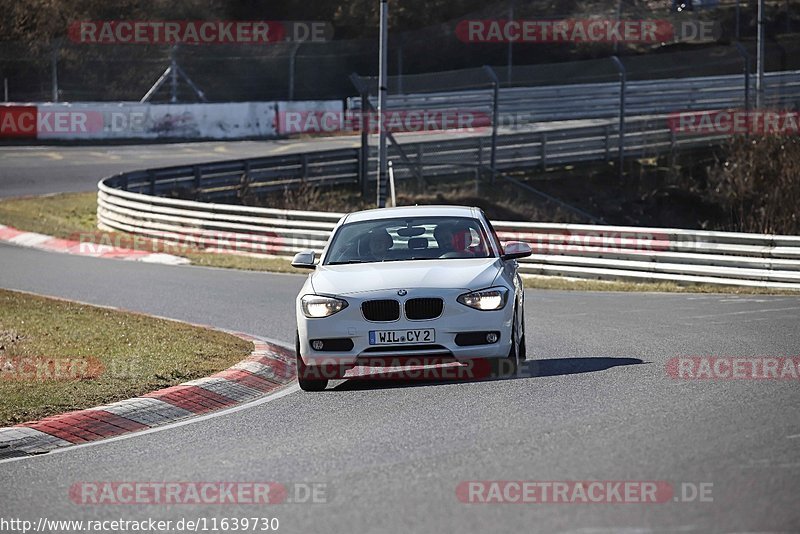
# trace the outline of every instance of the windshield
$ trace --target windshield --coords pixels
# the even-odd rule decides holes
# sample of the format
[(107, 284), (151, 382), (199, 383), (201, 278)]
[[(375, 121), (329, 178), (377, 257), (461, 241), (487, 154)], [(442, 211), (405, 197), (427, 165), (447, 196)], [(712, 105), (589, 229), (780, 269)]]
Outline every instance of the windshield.
[(493, 255), (487, 236), (478, 220), (469, 218), (438, 217), (386, 219), (353, 223), (343, 225), (334, 236), (324, 263), (329, 265), (394, 261), (442, 259), (487, 258)]

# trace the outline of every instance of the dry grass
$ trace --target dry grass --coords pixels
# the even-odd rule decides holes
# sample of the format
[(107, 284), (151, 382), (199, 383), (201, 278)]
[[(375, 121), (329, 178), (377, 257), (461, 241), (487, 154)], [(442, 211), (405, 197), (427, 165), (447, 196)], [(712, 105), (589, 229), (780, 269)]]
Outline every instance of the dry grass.
[(204, 377), (227, 368), (245, 358), (253, 348), (251, 344), (232, 335), (162, 319), (4, 290), (0, 290), (0, 426), (18, 423), (72, 410), (83, 409), (135, 396), (190, 380)]

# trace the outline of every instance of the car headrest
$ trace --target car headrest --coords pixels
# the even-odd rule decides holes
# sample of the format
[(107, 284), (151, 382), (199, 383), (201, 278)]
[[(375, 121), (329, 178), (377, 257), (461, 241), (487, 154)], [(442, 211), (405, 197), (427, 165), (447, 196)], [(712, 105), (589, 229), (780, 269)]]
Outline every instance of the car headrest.
[(428, 249), (428, 239), (424, 237), (417, 237), (409, 239), (408, 244), (408, 248), (414, 250)]

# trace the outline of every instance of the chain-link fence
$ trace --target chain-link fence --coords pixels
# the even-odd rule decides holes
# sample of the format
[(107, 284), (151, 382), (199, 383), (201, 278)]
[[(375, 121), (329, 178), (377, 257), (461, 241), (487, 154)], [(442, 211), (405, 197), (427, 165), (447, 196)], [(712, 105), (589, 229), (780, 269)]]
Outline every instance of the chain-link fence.
[[(717, 47), (710, 43), (664, 46), (660, 43), (560, 42), (535, 43), (471, 42), (462, 37), (464, 23), (477, 20), (586, 18), (597, 17), (615, 20), (665, 20), (677, 26), (688, 20), (714, 22), (717, 33), (714, 38), (723, 45), (733, 40), (752, 41), (755, 34), (755, 11), (753, 2), (743, 2), (736, 10), (736, 0), (694, 2), (696, 9), (690, 13), (676, 13), (670, 0), (638, 0), (552, 3), (542, 0), (502, 0), (443, 24), (412, 31), (390, 33), (389, 67), (393, 77), (391, 92), (453, 89), (483, 81), (481, 66), (492, 65), (504, 85), (559, 84), (575, 80), (607, 81), (615, 76), (602, 59), (614, 54), (627, 57), (631, 80), (687, 76), (704, 68), (704, 74), (723, 74), (737, 72), (739, 58), (727, 46)], [(120, 44), (81, 44), (65, 38), (52, 42), (30, 43), (0, 42), (0, 79), (7, 88), (7, 101), (135, 101), (141, 99), (170, 64), (171, 53), (183, 72), (200, 88), (210, 102), (338, 99), (354, 95), (350, 74), (377, 75), (377, 48), (375, 39), (236, 45), (225, 44), (172, 46)], [(800, 25), (797, 0), (768, 1), (766, 29), (769, 43), (766, 70), (796, 69), (800, 54), (792, 34)], [(183, 82), (177, 89), (176, 100), (184, 102), (197, 101), (197, 94)], [(153, 96), (152, 101), (172, 99), (171, 88), (166, 87)], [(453, 70), (463, 71), (454, 77), (440, 72)], [(476, 78), (465, 77), (466, 69), (474, 69)], [(699, 9), (710, 4), (714, 9)]]

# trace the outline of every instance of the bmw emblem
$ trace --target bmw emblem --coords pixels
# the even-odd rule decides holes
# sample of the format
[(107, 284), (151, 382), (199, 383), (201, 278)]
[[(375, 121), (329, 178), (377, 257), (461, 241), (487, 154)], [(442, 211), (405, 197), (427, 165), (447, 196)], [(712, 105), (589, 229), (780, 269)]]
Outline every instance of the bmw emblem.
[(407, 295), (407, 291), (404, 289), (400, 289), (402, 290), (398, 290), (397, 294), (399, 295), (397, 296), (403, 296)]

